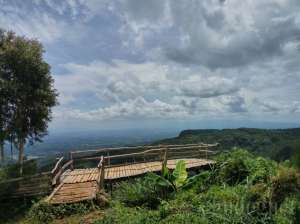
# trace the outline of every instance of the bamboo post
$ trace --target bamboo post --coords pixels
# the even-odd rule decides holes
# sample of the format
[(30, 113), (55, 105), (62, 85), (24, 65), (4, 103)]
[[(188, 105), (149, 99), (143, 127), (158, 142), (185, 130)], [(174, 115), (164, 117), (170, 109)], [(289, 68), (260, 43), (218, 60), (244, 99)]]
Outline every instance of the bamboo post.
[(163, 172), (164, 167), (168, 166), (167, 165), (167, 153), (168, 149), (167, 148), (164, 150), (164, 154), (162, 164), (162, 174)]
[(103, 161), (100, 168), (100, 188), (103, 189), (104, 187), (104, 180), (105, 174), (104, 176), (105, 172), (105, 161), (102, 155), (101, 160)]
[[(69, 160), (73, 160), (73, 157), (72, 150), (69, 154)], [(70, 166), (71, 170), (74, 170), (74, 165), (72, 161), (72, 164)]]
[(109, 154), (110, 156), (109, 152), (107, 152), (107, 157), (108, 155), (107, 163), (109, 167), (110, 165), (110, 161)]

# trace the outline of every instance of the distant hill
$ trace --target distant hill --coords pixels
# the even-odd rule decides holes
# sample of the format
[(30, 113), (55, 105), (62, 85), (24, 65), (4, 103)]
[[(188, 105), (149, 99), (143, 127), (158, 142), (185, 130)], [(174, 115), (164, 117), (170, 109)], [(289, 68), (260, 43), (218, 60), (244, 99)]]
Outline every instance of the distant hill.
[(235, 147), (241, 147), (247, 149), (252, 152), (260, 155), (269, 157), (278, 161), (282, 161), (290, 158), (297, 153), (300, 153), (300, 128), (282, 129), (265, 129), (243, 128), (239, 128), (237, 129), (212, 129), (190, 130), (185, 130), (180, 133), (178, 137), (166, 139), (160, 141), (155, 143), (162, 144), (176, 144), (197, 143), (201, 142), (206, 143), (213, 143), (217, 142), (221, 144), (221, 150), (229, 150)]

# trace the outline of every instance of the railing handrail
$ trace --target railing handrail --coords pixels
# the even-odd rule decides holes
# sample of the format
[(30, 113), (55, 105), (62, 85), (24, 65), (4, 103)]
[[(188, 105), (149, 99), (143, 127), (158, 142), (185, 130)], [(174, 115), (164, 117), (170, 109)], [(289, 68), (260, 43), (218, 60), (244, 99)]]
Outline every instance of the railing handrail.
[(51, 172), (51, 174), (55, 174), (56, 171), (62, 162), (64, 158), (65, 157), (60, 157), (57, 161), (54, 167)]
[(97, 166), (98, 169), (101, 168), (102, 164), (103, 166), (104, 161), (104, 157), (102, 156), (101, 156), (100, 160)]
[(195, 143), (191, 144), (184, 144), (170, 145), (164, 144), (154, 145), (136, 146), (132, 146), (116, 147), (112, 147), (104, 148), (89, 150), (81, 150), (73, 151), (71, 152), (72, 154), (91, 153), (110, 152), (115, 150), (132, 149), (152, 149), (169, 147), (176, 148), (174, 147), (179, 148), (185, 146), (192, 146), (209, 147), (213, 145), (218, 145), (218, 143), (214, 144)]
[[(68, 166), (73, 166), (74, 160), (79, 161), (83, 161), (100, 160), (96, 167), (101, 171), (102, 179), (104, 174), (104, 166), (110, 166), (109, 161), (112, 159), (122, 158), (129, 157), (135, 158), (139, 156), (154, 156), (160, 156), (159, 160), (163, 159), (165, 164), (167, 158), (173, 157), (177, 153), (186, 153), (187, 155), (191, 153), (198, 153), (205, 152), (207, 157), (208, 153), (214, 154), (217, 151), (209, 150), (207, 149), (217, 147), (220, 143), (210, 144), (199, 143), (197, 144), (167, 145), (145, 146), (127, 147), (109, 148), (105, 148), (97, 150), (77, 151), (70, 151), (70, 160), (67, 162), (58, 170), (58, 168), (63, 160), (63, 157), (58, 160), (54, 168), (51, 172), (55, 175), (52, 181), (53, 185), (55, 185), (59, 182), (59, 178)], [(82, 153), (87, 151), (87, 153), (94, 152), (107, 152), (108, 155), (75, 158), (73, 155)], [(109, 155), (109, 152), (114, 150), (129, 149), (143, 149), (147, 149), (139, 152), (126, 153), (114, 155)], [(161, 157), (163, 152), (164, 154), (163, 158)], [(109, 163), (105, 165), (105, 161)], [(186, 150), (182, 152), (179, 151)]]
[(8, 179), (1, 181), (0, 180), (0, 184), (4, 184), (13, 182), (18, 181), (27, 180), (29, 179), (38, 177), (43, 176), (47, 176), (51, 174), (51, 172), (49, 171), (47, 172), (43, 172), (28, 176), (17, 177), (15, 178)]
[[(130, 153), (120, 154), (119, 155), (105, 156), (105, 158), (114, 158), (120, 156), (120, 157), (124, 157), (123, 155), (129, 154), (136, 155), (141, 155), (152, 152), (161, 151), (165, 149), (166, 148), (168, 148), (168, 150), (177, 150), (186, 149), (209, 148), (216, 147), (220, 144), (218, 143), (212, 144), (208, 144), (198, 143), (200, 144), (196, 144), (176, 145), (163, 145), (151, 146), (150, 150), (148, 146), (128, 147), (111, 148), (98, 150), (76, 151), (71, 152), (72, 155), (87, 152), (87, 153), (94, 152), (101, 152), (105, 153), (106, 152), (110, 152), (115, 150), (128, 149), (133, 149), (144, 148), (148, 149), (143, 151)], [(84, 161), (85, 160), (99, 160), (101, 156), (95, 156), (85, 157), (84, 156), (77, 158), (73, 157), (73, 159), (78, 160)], [(208, 153), (211, 150), (207, 150)], [(205, 151), (204, 149), (201, 150)]]
[(59, 179), (60, 178), (62, 173), (64, 172), (67, 167), (72, 165), (73, 161), (74, 160), (70, 160), (64, 164), (57, 172), (55, 176), (53, 177), (52, 181), (52, 185), (58, 185), (56, 184), (60, 182)]

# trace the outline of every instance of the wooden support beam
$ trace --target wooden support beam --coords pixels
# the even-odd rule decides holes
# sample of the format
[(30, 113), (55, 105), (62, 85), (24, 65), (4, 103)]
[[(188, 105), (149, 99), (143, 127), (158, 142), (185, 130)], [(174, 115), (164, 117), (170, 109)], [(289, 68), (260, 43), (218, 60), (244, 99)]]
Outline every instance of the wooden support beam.
[[(69, 152), (69, 160), (72, 160), (73, 162), (73, 152), (71, 152), (73, 151)], [(72, 161), (71, 168), (70, 166), (71, 170), (74, 170), (74, 165)]]
[(65, 157), (59, 157), (61, 158), (57, 158), (57, 161), (54, 167), (51, 172), (51, 174), (55, 175), (55, 174), (60, 167), (62, 162), (64, 158)]
[(103, 162), (102, 163), (100, 171), (100, 188), (103, 189), (104, 187), (105, 172), (105, 161), (103, 157), (102, 158)]
[(162, 162), (162, 168), (161, 172), (163, 173), (164, 169), (167, 165), (168, 155), (168, 150), (169, 149), (165, 148)]

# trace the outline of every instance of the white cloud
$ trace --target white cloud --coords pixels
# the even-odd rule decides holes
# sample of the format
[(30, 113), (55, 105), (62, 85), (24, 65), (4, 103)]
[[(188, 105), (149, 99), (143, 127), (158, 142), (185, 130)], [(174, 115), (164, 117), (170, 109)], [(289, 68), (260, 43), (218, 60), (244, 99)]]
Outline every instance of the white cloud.
[(180, 90), (183, 95), (187, 96), (204, 98), (215, 97), (217, 96), (229, 94), (237, 92), (239, 88), (233, 79), (224, 78), (224, 77), (211, 76), (205, 77), (197, 75), (192, 75), (194, 76), (191, 76), (187, 79), (182, 81), (180, 86)]
[(196, 119), (200, 117), (214, 118), (221, 117), (229, 119), (239, 116), (249, 117), (293, 116), (300, 119), (299, 93), (300, 83), (300, 54), (297, 48), (297, 39), (300, 35), (300, 5), (298, 0), (245, 0), (242, 5), (239, 0), (221, 0), (185, 1), (159, 0), (143, 2), (138, 0), (68, 0), (64, 1), (46, 0), (24, 1), (0, 1), (0, 27), (11, 29), (22, 35), (37, 38), (45, 45), (48, 58), (52, 66), (55, 80), (55, 86), (60, 92), (60, 106), (55, 109), (55, 116), (86, 120), (102, 120), (124, 119), (133, 120), (137, 117), (150, 119), (159, 118), (173, 118), (188, 117)]
[(110, 106), (100, 108), (95, 110), (91, 110), (87, 112), (83, 112), (79, 110), (67, 110), (62, 113), (57, 113), (56, 116), (58, 118), (64, 118), (71, 119), (69, 118), (77, 119), (94, 121), (124, 119), (137, 119), (141, 118), (145, 119), (154, 118), (169, 118), (186, 117), (188, 114), (186, 110), (182, 106), (178, 105), (172, 105), (161, 101), (157, 99), (153, 101), (147, 101), (142, 97), (137, 97), (137, 98), (122, 102), (114, 104)]
[(52, 17), (49, 15), (39, 11), (36, 9), (34, 9), (29, 13), (21, 8), (18, 8), (10, 6), (6, 6), (0, 10), (0, 16), (1, 18), (0, 23), (0, 27), (5, 29), (15, 31), (18, 35), (23, 35), (30, 38), (35, 38), (45, 43), (49, 43), (59, 39), (63, 36), (64, 30), (67, 27), (65, 23)]

